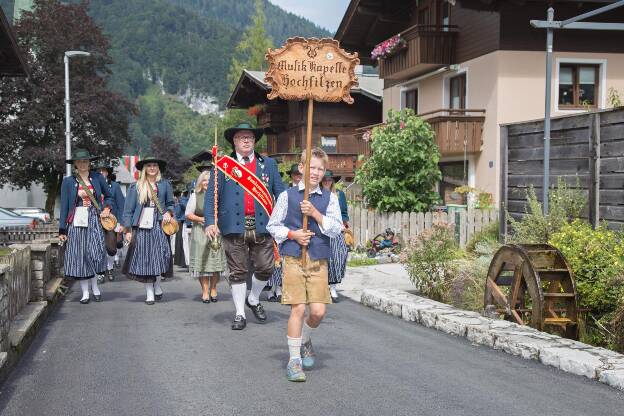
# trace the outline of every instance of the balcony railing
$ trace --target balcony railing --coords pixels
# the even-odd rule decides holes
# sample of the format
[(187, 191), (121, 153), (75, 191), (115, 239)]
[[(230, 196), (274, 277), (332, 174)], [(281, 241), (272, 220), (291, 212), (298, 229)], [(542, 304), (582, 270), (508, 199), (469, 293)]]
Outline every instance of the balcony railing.
[[(439, 148), (441, 156), (460, 156), (466, 154), (473, 154), (481, 151), (483, 126), (485, 119), (485, 110), (461, 109), (442, 109), (434, 111), (420, 114), (418, 115), (430, 124), (435, 133), (436, 142)], [(360, 153), (367, 158), (371, 155), (371, 141), (362, 139), (365, 132), (383, 124), (381, 123), (356, 129), (359, 137), (359, 145)]]
[[(328, 169), (333, 171), (334, 174), (338, 176), (353, 176), (358, 158), (358, 154), (344, 153), (339, 153), (337, 154), (328, 154), (329, 162)], [(279, 154), (269, 155), (288, 167), (291, 164), (298, 163), (302, 154), (298, 153), (277, 153)]]
[(436, 136), (436, 141), (442, 156), (454, 156), (481, 152), (483, 126), (485, 119), (485, 110), (457, 109), (441, 109), (435, 111), (424, 113), (419, 115), (432, 126)]
[(380, 78), (401, 80), (410, 78), (419, 75), (432, 69), (436, 66), (455, 64), (456, 54), (456, 39), (458, 31), (457, 26), (435, 26), (415, 25), (400, 33), (401, 37), (407, 41), (407, 47), (394, 55), (379, 61), (379, 72)]

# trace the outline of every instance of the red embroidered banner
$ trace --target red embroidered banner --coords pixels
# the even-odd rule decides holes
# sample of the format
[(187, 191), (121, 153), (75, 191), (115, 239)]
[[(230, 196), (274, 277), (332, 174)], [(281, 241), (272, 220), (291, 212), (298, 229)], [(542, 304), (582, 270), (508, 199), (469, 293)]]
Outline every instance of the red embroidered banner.
[(224, 156), (217, 158), (215, 158), (217, 167), (228, 177), (236, 182), (251, 195), (253, 196), (258, 203), (262, 206), (269, 216), (271, 215), (273, 207), (273, 200), (268, 190), (263, 182), (253, 173), (236, 160), (229, 156)]

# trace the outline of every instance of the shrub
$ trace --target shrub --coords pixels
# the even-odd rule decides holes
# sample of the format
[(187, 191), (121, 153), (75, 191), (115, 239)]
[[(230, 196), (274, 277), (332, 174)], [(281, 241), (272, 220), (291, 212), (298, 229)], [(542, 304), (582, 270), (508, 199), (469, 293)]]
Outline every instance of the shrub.
[(446, 298), (447, 302), (458, 308), (482, 313), (483, 306), (486, 276), (493, 256), (483, 256), (481, 257), (457, 260), (452, 263), (452, 276), (450, 280)]
[(356, 182), (362, 185), (364, 195), (370, 206), (381, 211), (391, 212), (398, 211), (409, 211), (420, 212), (428, 210), (431, 206), (439, 201), (439, 195), (434, 191), (435, 184), (442, 178), (438, 164), (440, 154), (430, 125), (415, 115), (412, 109), (406, 109), (399, 112), (391, 110), (388, 114), (387, 124), (373, 128), (371, 144), (371, 156), (356, 173)]
[(608, 229), (604, 223), (595, 230), (585, 221), (577, 219), (571, 223), (563, 225), (560, 230), (552, 235), (550, 243), (561, 251), (566, 258), (574, 274), (581, 307), (590, 309), (589, 314), (590, 318), (586, 323), (585, 340), (595, 345), (608, 345), (613, 343), (612, 331), (608, 329), (610, 327), (619, 303), (624, 295), (624, 287), (622, 279), (624, 275), (624, 248), (622, 234)]
[(524, 210), (526, 215), (520, 221), (516, 220), (507, 213), (507, 217), (510, 223), (512, 231), (511, 241), (519, 243), (544, 243), (548, 242), (553, 234), (557, 232), (566, 224), (573, 219), (580, 217), (582, 211), (585, 205), (586, 198), (580, 189), (578, 179), (576, 187), (572, 188), (568, 188), (562, 178), (558, 178), (556, 187), (553, 187), (549, 195), (549, 211), (548, 215), (543, 215), (542, 204), (538, 199), (534, 189), (531, 186), (527, 191), (527, 197), (528, 209)]
[(493, 254), (500, 247), (500, 243), (498, 242), (499, 226), (499, 222), (497, 221), (487, 225), (480, 231), (475, 233), (470, 241), (466, 244), (466, 251), (479, 255), (488, 255)]
[(402, 251), (401, 260), (405, 264), (410, 278), (416, 287), (417, 291), (424, 296), (437, 301), (445, 301), (450, 282), (454, 274), (454, 268), (452, 262), (465, 256), (458, 246), (454, 237), (454, 231), (449, 224), (433, 224), (432, 229), (424, 231), (415, 239), (410, 242)]

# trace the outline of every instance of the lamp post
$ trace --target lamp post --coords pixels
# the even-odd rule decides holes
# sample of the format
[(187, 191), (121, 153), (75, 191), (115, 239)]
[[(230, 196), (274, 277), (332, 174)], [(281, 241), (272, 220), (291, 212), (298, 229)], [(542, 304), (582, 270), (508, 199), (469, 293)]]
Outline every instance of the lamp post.
[[(71, 137), (70, 124), (71, 120), (70, 113), (69, 85), (69, 58), (76, 56), (90, 56), (90, 53), (82, 51), (66, 51), (64, 55), (65, 75), (65, 96), (66, 118), (66, 158), (67, 160), (71, 158)], [(71, 165), (67, 163), (66, 172), (66, 176), (71, 176)]]

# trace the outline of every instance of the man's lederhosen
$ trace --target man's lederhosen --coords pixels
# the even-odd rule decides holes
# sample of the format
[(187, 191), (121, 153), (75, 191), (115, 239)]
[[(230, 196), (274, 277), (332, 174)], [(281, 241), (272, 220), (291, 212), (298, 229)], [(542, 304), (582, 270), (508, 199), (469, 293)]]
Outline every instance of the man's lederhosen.
[[(223, 237), (224, 247), (230, 272), (229, 280), (234, 283), (240, 283), (245, 282), (248, 276), (250, 263), (257, 280), (266, 281), (271, 277), (274, 266), (274, 259), (273, 240), (269, 232), (261, 233), (256, 232), (254, 200), (241, 186), (240, 188), (241, 192), (245, 192), (244, 197), (245, 212), (244, 223), (244, 233), (240, 234), (228, 234)], [(251, 162), (244, 165), (252, 172), (256, 172), (256, 158)]]

